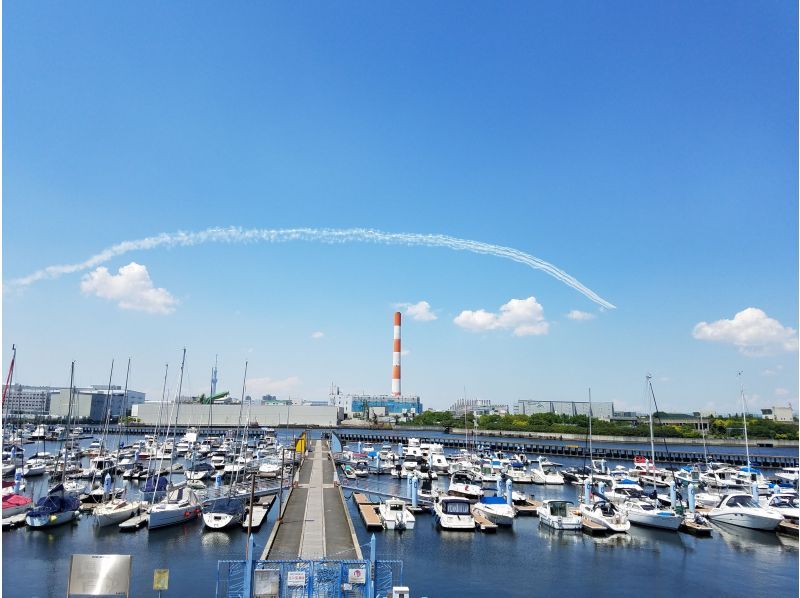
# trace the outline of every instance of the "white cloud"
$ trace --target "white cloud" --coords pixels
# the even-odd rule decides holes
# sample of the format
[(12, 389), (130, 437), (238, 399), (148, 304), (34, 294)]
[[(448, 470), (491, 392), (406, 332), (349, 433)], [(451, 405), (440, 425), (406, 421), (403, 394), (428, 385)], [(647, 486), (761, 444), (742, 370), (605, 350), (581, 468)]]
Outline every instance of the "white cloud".
[(789, 395), (789, 390), (785, 388), (776, 388), (774, 392), (776, 396), (780, 397), (784, 397)]
[(323, 332), (321, 331), (316, 331), (311, 334), (311, 338), (317, 340), (315, 339), (320, 339), (324, 337), (325, 336)]
[(132, 262), (127, 265), (119, 268), (118, 274), (110, 274), (107, 268), (100, 267), (84, 276), (81, 281), (81, 290), (84, 294), (96, 296), (118, 302), (119, 308), (157, 314), (168, 314), (173, 312), (178, 302), (165, 288), (155, 288), (148, 272), (146, 266)]
[(498, 313), (487, 312), (486, 310), (463, 310), (454, 320), (454, 324), (471, 331), (483, 331), (501, 329), (512, 329), (515, 336), (541, 335), (547, 334), (550, 324), (544, 319), (543, 308), (533, 296), (526, 299), (512, 299), (501, 307)]
[(252, 397), (260, 397), (266, 394), (279, 395), (285, 394), (296, 388), (300, 383), (300, 378), (296, 376), (292, 376), (282, 379), (274, 379), (270, 377), (252, 378), (247, 380), (246, 385), (246, 393)]
[(565, 315), (569, 319), (577, 321), (585, 321), (595, 319), (596, 315), (578, 310), (572, 310)]
[(700, 322), (693, 328), (693, 335), (694, 339), (732, 344), (738, 348), (741, 353), (750, 356), (760, 356), (782, 351), (796, 351), (798, 347), (797, 333), (794, 329), (784, 326), (776, 320), (768, 317), (764, 311), (757, 308), (749, 307), (737, 313), (733, 319), (723, 319), (712, 323)]
[(407, 303), (399, 303), (394, 305), (400, 309), (405, 308), (406, 315), (417, 321), (429, 321), (436, 320), (437, 316), (432, 312), (430, 304), (426, 301), (422, 300), (415, 304)]
[(779, 364), (772, 368), (765, 369), (761, 373), (762, 376), (774, 376), (781, 372), (783, 368), (783, 366)]
[(410, 350), (406, 349), (402, 349), (401, 352), (401, 356), (406, 356), (410, 354), (411, 352)]

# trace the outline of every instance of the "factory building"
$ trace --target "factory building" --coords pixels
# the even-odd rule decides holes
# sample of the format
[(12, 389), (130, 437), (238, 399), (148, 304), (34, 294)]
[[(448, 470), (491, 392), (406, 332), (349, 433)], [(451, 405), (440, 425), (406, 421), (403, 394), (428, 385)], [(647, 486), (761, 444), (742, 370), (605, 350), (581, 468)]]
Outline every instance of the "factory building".
[[(250, 405), (245, 404), (243, 408), (238, 404), (222, 405), (218, 404), (182, 403), (177, 414), (172, 410), (172, 403), (163, 405), (163, 413), (169, 413), (173, 424), (177, 415), (177, 425), (196, 426), (237, 426), (240, 421), (248, 420), (253, 425), (278, 427), (282, 425), (299, 426), (332, 427), (337, 426), (337, 409), (329, 405), (320, 406), (312, 405), (261, 405), (254, 402)], [(157, 425), (162, 406), (161, 402), (148, 402), (132, 406), (132, 415), (140, 420), (140, 424)]]
[(415, 395), (403, 396), (401, 392), (401, 312), (395, 312), (393, 318), (393, 332), (391, 390), (391, 395), (351, 394), (343, 394), (337, 386), (332, 385), (328, 402), (330, 406), (336, 407), (342, 418), (348, 418), (371, 419), (375, 417), (386, 420), (400, 418), (404, 420), (411, 419), (418, 414), (422, 413), (422, 404), (419, 396)]
[[(547, 401), (519, 400), (514, 407), (514, 414), (525, 415), (530, 415), (538, 413), (551, 413), (568, 416), (585, 415), (589, 416), (590, 406), (590, 402), (568, 401)], [(591, 410), (594, 418), (609, 420), (614, 416), (614, 411), (613, 402), (591, 402)]]
[[(95, 385), (88, 388), (76, 388), (73, 392), (73, 405), (72, 416), (78, 419), (86, 418), (92, 421), (100, 422), (105, 420), (106, 408), (110, 409), (111, 417), (115, 418), (127, 415), (130, 411), (132, 406), (143, 403), (145, 399), (145, 393), (129, 389), (125, 391), (119, 386), (112, 385), (109, 393), (107, 385)], [(58, 418), (67, 417), (69, 410), (70, 388), (60, 388), (52, 394), (49, 412), (51, 417)]]
[(485, 399), (459, 399), (449, 407), (449, 411), (456, 417), (462, 417), (467, 413), (471, 413), (476, 416), (487, 415), (504, 415), (509, 412), (508, 405), (493, 404), (491, 400)]
[(50, 410), (51, 395), (57, 391), (47, 386), (30, 386), (18, 384), (14, 384), (7, 387), (5, 395), (5, 400), (7, 408), (7, 413), (11, 416), (24, 416), (37, 417), (46, 416)]

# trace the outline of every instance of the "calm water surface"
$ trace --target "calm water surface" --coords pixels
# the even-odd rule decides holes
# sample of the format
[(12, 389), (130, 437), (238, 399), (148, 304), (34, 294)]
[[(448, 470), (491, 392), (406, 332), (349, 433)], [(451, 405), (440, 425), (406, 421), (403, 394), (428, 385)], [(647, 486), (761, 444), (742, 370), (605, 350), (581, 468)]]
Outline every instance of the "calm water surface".
[[(411, 586), (413, 597), (458, 596), (644, 596), (797, 596), (798, 583), (798, 541), (771, 534), (715, 526), (712, 538), (702, 539), (687, 535), (633, 528), (629, 534), (597, 539), (579, 533), (553, 532), (540, 526), (536, 517), (518, 517), (512, 529), (501, 529), (495, 534), (442, 532), (435, 529), (430, 515), (420, 515), (412, 532), (376, 532), (378, 557), (404, 560), (404, 583)], [(220, 532), (206, 532), (200, 519), (185, 525), (157, 530), (119, 533), (115, 527), (96, 530), (89, 515), (79, 522), (39, 532), (23, 528), (3, 532), (3, 596), (12, 597), (65, 596), (71, 554), (133, 554), (132, 596), (151, 596), (153, 569), (170, 568), (170, 590), (163, 595), (214, 596), (217, 559), (243, 559), (246, 535), (238, 529)], [(562, 497), (576, 500), (575, 487), (547, 487), (528, 485), (514, 488), (535, 494), (537, 499)], [(404, 493), (405, 482), (384, 475), (357, 482), (372, 489)], [(370, 537), (350, 500), (350, 511), (359, 540), (366, 547)], [(259, 555), (268, 537), (277, 507), (255, 537)], [(44, 491), (44, 478), (28, 486), (36, 497)], [(41, 449), (40, 444), (26, 446), (26, 455)], [(55, 452), (58, 446), (47, 442), (46, 451)], [(566, 465), (579, 464), (568, 459), (558, 459)]]

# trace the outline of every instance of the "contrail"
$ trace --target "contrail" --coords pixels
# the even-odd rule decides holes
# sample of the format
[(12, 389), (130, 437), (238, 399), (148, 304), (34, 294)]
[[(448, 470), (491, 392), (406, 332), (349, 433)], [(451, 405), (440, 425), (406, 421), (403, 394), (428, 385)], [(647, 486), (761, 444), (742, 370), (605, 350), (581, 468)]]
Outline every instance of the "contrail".
[(513, 248), (439, 234), (393, 233), (370, 229), (324, 229), (306, 228), (284, 229), (243, 229), (239, 227), (211, 228), (196, 232), (163, 233), (142, 239), (122, 242), (107, 248), (80, 263), (49, 266), (24, 277), (11, 281), (11, 285), (20, 287), (30, 285), (40, 280), (57, 278), (63, 275), (87, 270), (133, 251), (154, 249), (161, 247), (186, 247), (210, 243), (281, 243), (293, 241), (320, 242), (329, 244), (344, 243), (374, 243), (378, 244), (433, 247), (442, 247), (454, 250), (495, 256), (520, 263), (537, 270), (541, 270), (579, 292), (595, 303), (607, 309), (615, 309), (614, 305), (604, 299), (556, 266), (527, 253)]

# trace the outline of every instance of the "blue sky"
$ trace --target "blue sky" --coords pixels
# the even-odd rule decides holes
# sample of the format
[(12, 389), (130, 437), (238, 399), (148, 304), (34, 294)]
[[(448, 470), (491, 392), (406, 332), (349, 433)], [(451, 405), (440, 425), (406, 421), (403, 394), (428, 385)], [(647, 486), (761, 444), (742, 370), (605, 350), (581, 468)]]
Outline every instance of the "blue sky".
[[(3, 3), (3, 362), (7, 368), (11, 343), (19, 345), (19, 382), (66, 385), (70, 360), (76, 359), (78, 384), (105, 383), (111, 358), (133, 358), (131, 385), (159, 396), (165, 362), (175, 373), (182, 346), (187, 346), (189, 390), (204, 391), (216, 353), (220, 360), (220, 386), (239, 392), (244, 362), (249, 359), (249, 393), (324, 399), (332, 381), (347, 392), (390, 392), (391, 317), (395, 304), (427, 301), (436, 319), (404, 321), (403, 389), (443, 409), (463, 394), (508, 403), (524, 398), (584, 400), (590, 385), (596, 400), (614, 400), (618, 408), (644, 408), (643, 375), (653, 373), (659, 405), (666, 410), (737, 410), (739, 369), (753, 407), (797, 402), (798, 248), (797, 225), (797, 7), (791, 2), (545, 3), (379, 3), (364, 5), (233, 3), (40, 3)], [(120, 241), (226, 226), (272, 229), (303, 227), (442, 234), (515, 248), (555, 264), (618, 308), (608, 311), (548, 275), (499, 258), (437, 248), (303, 242), (201, 245), (133, 251), (82, 271), (23, 285), (13, 282), (50, 265), (79, 263)], [(595, 317), (582, 321), (566, 317), (573, 309)]]

